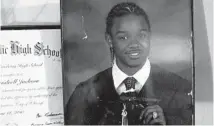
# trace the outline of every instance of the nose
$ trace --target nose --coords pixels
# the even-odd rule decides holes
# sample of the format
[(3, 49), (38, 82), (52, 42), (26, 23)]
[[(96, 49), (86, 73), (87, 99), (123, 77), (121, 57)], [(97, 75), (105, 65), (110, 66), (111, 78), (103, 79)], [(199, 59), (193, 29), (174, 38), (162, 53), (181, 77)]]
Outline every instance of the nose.
[(139, 46), (139, 44), (135, 42), (136, 43), (133, 42), (131, 43), (130, 43), (129, 47), (132, 48), (138, 48)]
[(132, 39), (129, 45), (130, 48), (139, 48), (139, 44), (140, 44), (137, 38), (138, 37), (136, 37)]

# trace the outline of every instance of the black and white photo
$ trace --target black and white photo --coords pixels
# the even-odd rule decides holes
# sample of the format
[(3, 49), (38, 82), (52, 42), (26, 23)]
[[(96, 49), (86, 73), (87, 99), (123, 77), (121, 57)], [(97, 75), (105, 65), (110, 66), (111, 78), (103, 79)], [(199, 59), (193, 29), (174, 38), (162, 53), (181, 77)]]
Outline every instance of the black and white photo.
[(64, 117), (65, 125), (162, 125), (194, 125), (194, 88), (192, 38), (192, 15), (191, 0), (90, 0), (61, 0), (62, 36), (62, 42), (63, 77)]

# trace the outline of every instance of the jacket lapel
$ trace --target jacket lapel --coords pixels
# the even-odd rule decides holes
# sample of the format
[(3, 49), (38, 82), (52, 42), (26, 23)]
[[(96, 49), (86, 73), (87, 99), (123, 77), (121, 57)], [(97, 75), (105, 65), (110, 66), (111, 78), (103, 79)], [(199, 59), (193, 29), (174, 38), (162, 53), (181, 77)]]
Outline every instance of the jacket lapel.
[(173, 83), (169, 83), (168, 80), (171, 78), (167, 78), (164, 76), (162, 76), (166, 74), (165, 71), (166, 70), (161, 69), (159, 66), (152, 64), (151, 67), (152, 84), (153, 90), (154, 93), (156, 98), (161, 100), (160, 101), (158, 104), (161, 108), (166, 109), (164, 108), (169, 108), (169, 104), (171, 100), (172, 100), (174, 95), (176, 92), (176, 88), (174, 84)]
[(105, 111), (104, 114), (105, 112), (104, 116), (99, 123), (100, 124), (111, 125), (115, 124), (116, 125), (121, 123), (121, 115), (122, 105), (119, 101), (119, 96), (114, 86), (114, 83), (112, 75), (112, 68), (108, 68), (108, 69), (104, 71), (100, 77), (99, 82), (100, 86), (101, 84), (103, 88), (102, 89), (101, 98), (100, 100), (103, 107)]

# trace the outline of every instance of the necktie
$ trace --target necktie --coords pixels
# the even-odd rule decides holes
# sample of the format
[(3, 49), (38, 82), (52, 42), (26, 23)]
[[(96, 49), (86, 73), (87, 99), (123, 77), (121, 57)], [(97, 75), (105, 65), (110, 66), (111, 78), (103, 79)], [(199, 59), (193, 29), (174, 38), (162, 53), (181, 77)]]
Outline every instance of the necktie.
[(122, 82), (125, 84), (126, 88), (126, 90), (130, 90), (131, 88), (135, 89), (135, 85), (137, 81), (134, 77), (128, 77)]
[[(137, 81), (134, 77), (128, 77), (122, 82), (125, 84), (126, 90), (129, 90), (133, 88), (134, 89), (135, 89), (135, 85)], [(124, 103), (123, 106), (122, 115), (121, 113), (122, 117), (122, 125), (128, 125), (127, 111), (127, 107), (130, 105), (126, 106), (128, 105)], [(132, 96), (134, 92), (129, 92), (131, 93), (127, 93), (123, 94), (122, 92), (122, 95), (128, 96), (126, 95), (131, 96)]]

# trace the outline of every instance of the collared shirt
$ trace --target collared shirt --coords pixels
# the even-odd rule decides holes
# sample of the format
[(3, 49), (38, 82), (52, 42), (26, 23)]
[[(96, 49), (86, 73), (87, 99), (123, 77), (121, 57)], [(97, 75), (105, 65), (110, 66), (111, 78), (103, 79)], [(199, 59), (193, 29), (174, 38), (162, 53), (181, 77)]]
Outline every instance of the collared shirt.
[(112, 73), (114, 84), (114, 86), (118, 94), (120, 95), (121, 93), (126, 91), (126, 88), (124, 83), (121, 83), (128, 77), (134, 77), (137, 81), (137, 83), (135, 85), (135, 91), (139, 92), (142, 88), (146, 82), (149, 77), (150, 73), (151, 66), (149, 60), (147, 59), (143, 67), (137, 72), (132, 76), (129, 76), (122, 71), (120, 69), (117, 65), (115, 59), (114, 62), (112, 69)]

